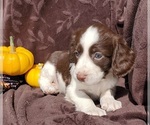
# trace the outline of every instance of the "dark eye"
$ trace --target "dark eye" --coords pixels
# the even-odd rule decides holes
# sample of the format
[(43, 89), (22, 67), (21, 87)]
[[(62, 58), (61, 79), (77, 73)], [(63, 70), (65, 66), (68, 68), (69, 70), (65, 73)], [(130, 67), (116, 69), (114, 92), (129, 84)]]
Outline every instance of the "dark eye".
[(97, 53), (94, 53), (94, 59), (98, 59), (97, 60), (101, 58), (102, 56), (103, 55), (99, 52), (95, 52)]
[(74, 54), (76, 57), (77, 58), (79, 58), (80, 54), (78, 51), (75, 51)]

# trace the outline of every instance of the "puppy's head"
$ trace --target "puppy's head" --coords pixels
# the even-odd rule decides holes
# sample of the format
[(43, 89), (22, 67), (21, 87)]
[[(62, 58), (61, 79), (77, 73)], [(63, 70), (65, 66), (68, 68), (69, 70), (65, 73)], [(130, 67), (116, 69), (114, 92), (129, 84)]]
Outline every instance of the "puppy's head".
[(96, 24), (86, 28), (77, 30), (72, 36), (72, 38), (70, 46), (70, 63), (74, 63), (75, 65), (74, 69), (72, 73), (73, 77), (77, 80), (83, 83), (90, 85), (99, 83), (111, 70), (115, 76), (120, 77), (125, 76), (132, 69), (134, 62), (135, 57), (133, 51), (129, 48), (124, 40), (118, 35), (114, 33), (109, 29), (105, 26), (101, 24)]

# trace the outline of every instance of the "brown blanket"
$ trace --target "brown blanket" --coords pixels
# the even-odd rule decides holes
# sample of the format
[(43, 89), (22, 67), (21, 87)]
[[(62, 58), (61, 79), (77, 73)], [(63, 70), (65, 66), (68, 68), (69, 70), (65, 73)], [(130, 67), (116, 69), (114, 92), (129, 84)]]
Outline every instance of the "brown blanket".
[[(40, 89), (38, 88), (31, 88), (31, 87), (27, 85), (23, 85), (19, 87), (16, 91), (11, 89), (4, 94), (4, 100), (3, 98), (4, 106), (4, 125), (37, 125), (138, 125), (146, 125), (146, 112), (144, 106), (133, 104), (127, 89), (124, 88), (122, 84), (124, 84), (123, 80), (121, 80), (117, 88), (117, 91), (116, 98), (122, 102), (123, 106), (124, 107), (114, 112), (108, 112), (108, 115), (103, 117), (91, 116), (85, 114), (80, 112), (76, 112), (74, 107), (75, 106), (70, 103), (66, 101), (65, 102), (64, 96), (63, 94), (53, 95), (44, 95)], [(99, 102), (95, 102), (98, 106), (99, 106)]]

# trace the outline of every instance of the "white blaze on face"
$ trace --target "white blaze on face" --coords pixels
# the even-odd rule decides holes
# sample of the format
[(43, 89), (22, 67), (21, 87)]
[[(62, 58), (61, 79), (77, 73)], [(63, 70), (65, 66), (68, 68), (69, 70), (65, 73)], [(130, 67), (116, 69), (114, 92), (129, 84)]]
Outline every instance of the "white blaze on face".
[(99, 41), (99, 36), (98, 29), (96, 27), (90, 26), (82, 36), (80, 40), (81, 45), (83, 46), (86, 51), (87, 52), (92, 45), (96, 43), (97, 43), (98, 39)]
[(76, 65), (75, 70), (75, 78), (78, 73), (83, 74), (85, 74), (87, 76), (84, 82), (87, 84), (96, 84), (101, 80), (104, 75), (104, 73), (101, 69), (101, 68), (94, 64), (94, 63), (90, 57), (89, 53), (90, 47), (98, 42), (100, 36), (99, 35), (98, 28), (91, 26), (90, 26), (81, 37), (80, 39), (80, 43), (83, 48), (83, 52), (80, 57)]

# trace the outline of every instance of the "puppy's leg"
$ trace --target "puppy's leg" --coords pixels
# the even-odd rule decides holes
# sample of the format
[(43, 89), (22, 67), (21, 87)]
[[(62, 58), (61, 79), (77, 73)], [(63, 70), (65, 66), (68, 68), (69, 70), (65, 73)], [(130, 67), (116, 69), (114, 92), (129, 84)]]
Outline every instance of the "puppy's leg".
[(47, 61), (43, 67), (41, 71), (40, 77), (39, 80), (40, 87), (42, 91), (46, 94), (55, 94), (59, 92), (58, 85), (56, 77), (56, 69), (54, 64), (49, 61)]
[(75, 86), (70, 85), (67, 87), (66, 96), (67, 97), (65, 97), (67, 101), (72, 102), (74, 105), (75, 103), (76, 111), (78, 111), (83, 112), (89, 115), (99, 116), (103, 116), (107, 114), (106, 113), (105, 110), (101, 109), (95, 105), (93, 101), (86, 93), (81, 90), (77, 90), (73, 88), (75, 88)]
[(122, 103), (121, 102), (114, 99), (114, 91), (116, 90), (110, 89), (106, 91), (107, 92), (102, 93), (100, 100), (101, 108), (107, 111), (114, 111), (118, 109), (122, 108)]

